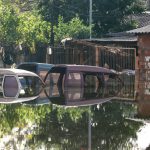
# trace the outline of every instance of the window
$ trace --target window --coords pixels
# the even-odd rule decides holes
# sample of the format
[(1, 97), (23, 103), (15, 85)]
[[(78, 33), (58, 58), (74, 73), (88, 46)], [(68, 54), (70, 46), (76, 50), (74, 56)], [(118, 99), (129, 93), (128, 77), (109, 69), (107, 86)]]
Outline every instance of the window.
[(90, 86), (94, 87), (98, 87), (97, 86), (99, 82), (97, 76), (93, 75), (86, 75), (85, 78), (85, 84), (83, 85), (88, 86), (92, 87)]
[(38, 95), (42, 89), (42, 83), (38, 77), (32, 76), (19, 76), (19, 79), (21, 86), (20, 96), (18, 97), (29, 97)]
[(43, 81), (48, 71), (44, 70), (40, 70), (39, 75), (40, 76)]
[(56, 96), (60, 95), (61, 90), (62, 91), (64, 84), (64, 77), (65, 77), (63, 73), (49, 73), (47, 77), (45, 82), (47, 86), (46, 87), (47, 94), (50, 96)]
[(3, 85), (4, 95), (6, 97), (16, 97), (18, 92), (19, 92), (19, 89), (17, 80), (15, 76), (5, 76)]
[(68, 76), (66, 83), (67, 81), (66, 85), (69, 86), (81, 86), (82, 82), (81, 74), (79, 73), (69, 73)]

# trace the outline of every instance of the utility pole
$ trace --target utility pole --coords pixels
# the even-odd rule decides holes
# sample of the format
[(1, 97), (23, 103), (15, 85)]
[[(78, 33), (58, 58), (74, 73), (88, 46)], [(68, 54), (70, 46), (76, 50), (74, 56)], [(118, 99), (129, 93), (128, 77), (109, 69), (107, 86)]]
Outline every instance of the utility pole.
[(51, 34), (50, 40), (50, 44), (53, 48), (54, 44), (54, 7), (55, 3), (54, 5), (54, 0), (52, 0), (51, 4), (52, 2), (51, 6), (52, 4), (51, 9), (51, 15), (50, 19), (51, 25), (51, 32), (50, 30)]
[(92, 37), (92, 0), (89, 0), (89, 20), (90, 34), (90, 40)]
[(89, 106), (88, 117), (88, 150), (91, 150), (91, 141), (92, 143), (91, 138), (92, 133), (91, 130), (91, 123), (92, 125), (91, 116), (91, 106)]

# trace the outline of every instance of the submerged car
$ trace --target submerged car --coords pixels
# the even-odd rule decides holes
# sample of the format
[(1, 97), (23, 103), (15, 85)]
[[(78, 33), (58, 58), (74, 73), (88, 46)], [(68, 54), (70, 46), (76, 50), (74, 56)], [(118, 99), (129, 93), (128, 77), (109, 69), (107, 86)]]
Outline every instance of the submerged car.
[(17, 66), (17, 69), (21, 69), (33, 72), (37, 74), (39, 76), (44, 80), (45, 76), (50, 69), (51, 68), (55, 65), (51, 64), (43, 63), (31, 62), (24, 62), (20, 64)]
[(12, 102), (17, 100), (20, 101), (19, 99), (21, 99), (21, 101), (31, 99), (38, 97), (39, 93), (42, 91), (44, 84), (41, 78), (36, 74), (32, 72), (20, 69), (2, 69), (1, 67), (0, 72), (0, 103), (5, 102)]
[(44, 80), (45, 84), (50, 85), (57, 84), (58, 86), (62, 86), (63, 88), (67, 86), (75, 87), (94, 86), (101, 86), (105, 84), (105, 81), (108, 81), (109, 79), (117, 77), (118, 74), (115, 72), (109, 69), (101, 67), (85, 65), (55, 65), (50, 69), (46, 75)]
[[(116, 92), (121, 89), (122, 85), (122, 81), (121, 83), (119, 79), (117, 73), (108, 69), (101, 67), (85, 65), (56, 65), (50, 69), (46, 76), (44, 81), (46, 85), (46, 94), (49, 98), (52, 103), (71, 106), (76, 105), (84, 105), (97, 103), (101, 103), (109, 100), (113, 97), (116, 96)], [(108, 89), (114, 89), (111, 91), (109, 90), (109, 94), (106, 94)]]

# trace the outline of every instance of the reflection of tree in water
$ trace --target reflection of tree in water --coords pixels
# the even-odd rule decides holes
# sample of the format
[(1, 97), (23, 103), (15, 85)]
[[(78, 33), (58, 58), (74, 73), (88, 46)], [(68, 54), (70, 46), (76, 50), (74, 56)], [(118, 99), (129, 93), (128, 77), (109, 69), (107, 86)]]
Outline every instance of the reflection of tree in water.
[(135, 76), (133, 75), (121, 74), (123, 75), (120, 75), (121, 80), (124, 82), (124, 85), (120, 92), (118, 96), (119, 96), (123, 98), (130, 98), (128, 99), (133, 98), (134, 98), (135, 90), (135, 84), (134, 86), (135, 82)]
[[(82, 147), (87, 148), (88, 144), (88, 111), (89, 113), (88, 107), (72, 108), (50, 107), (50, 105), (46, 105), (35, 107), (31, 106), (19, 105), (5, 105), (2, 107), (0, 107), (2, 112), (1, 115), (1, 128), (5, 133), (10, 131), (14, 127), (18, 126), (23, 129), (28, 123), (28, 122), (36, 124), (38, 126), (30, 134), (29, 138), (27, 143), (28, 147), (35, 149), (41, 147), (39, 146), (44, 145), (44, 147), (49, 149), (53, 147), (62, 150), (66, 149), (67, 150), (73, 149), (74, 150), (78, 150)], [(91, 130), (92, 134), (92, 149), (102, 149), (106, 150), (110, 149), (129, 148), (129, 138), (136, 138), (136, 133), (142, 124), (140, 122), (136, 122), (126, 119), (126, 117), (130, 117), (130, 113), (133, 113), (136, 109), (134, 105), (128, 105), (121, 103), (112, 102), (110, 103), (106, 103), (96, 106), (91, 106), (91, 112), (92, 126)]]
[[(143, 124), (140, 123), (125, 119), (125, 112), (122, 108), (121, 104), (117, 103), (105, 103), (107, 104), (102, 104), (99, 109), (95, 106), (91, 107), (92, 113), (92, 149), (107, 149), (105, 150), (112, 149), (128, 148), (132, 147), (129, 142), (130, 138), (136, 138), (136, 133), (141, 125)], [(46, 119), (40, 124), (41, 127), (39, 131), (39, 134), (34, 137), (34, 140), (40, 142), (38, 141), (44, 142), (47, 147), (49, 148), (55, 146), (59, 147), (59, 149), (73, 149), (75, 150), (80, 148), (80, 147), (84, 146), (84, 147), (88, 145), (88, 115), (87, 111), (82, 113), (80, 111), (83, 109), (77, 109), (77, 110), (73, 112), (70, 110), (65, 110), (65, 114), (63, 109), (57, 108), (55, 109), (54, 109), (52, 113), (47, 115)], [(132, 112), (135, 108), (131, 105), (124, 105), (124, 109), (129, 111)], [(78, 112), (81, 116), (77, 119), (75, 120), (71, 118), (72, 114), (74, 114)], [(60, 116), (61, 112), (63, 115)]]
[(93, 117), (92, 138), (92, 146), (95, 146), (95, 148), (99, 147), (101, 149), (107, 149), (111, 150), (125, 148), (130, 148), (130, 146), (132, 147), (130, 140), (131, 138), (135, 138), (136, 140), (136, 133), (141, 125), (143, 124), (139, 122), (136, 122), (126, 119), (126, 117), (130, 117), (129, 112), (133, 113), (134, 107), (131, 105), (123, 105), (120, 103), (113, 102), (113, 103), (102, 104), (104, 105), (99, 110), (97, 107), (93, 107), (94, 111), (95, 112)]
[[(43, 141), (43, 138), (46, 146), (48, 148), (56, 147), (63, 150), (66, 149), (79, 149), (80, 146), (84, 146), (85, 145), (87, 146), (87, 123), (87, 109), (77, 109), (77, 111), (76, 112), (76, 108), (71, 110), (64, 110), (61, 108), (55, 108), (52, 113), (47, 115), (46, 119), (43, 123), (42, 121), (40, 125), (42, 127), (40, 131), (39, 132), (40, 134), (34, 137), (34, 141), (36, 138), (36, 141)], [(49, 138), (49, 142), (48, 140)]]
[(38, 125), (40, 121), (44, 116), (45, 118), (45, 114), (50, 111), (49, 107), (45, 105), (41, 107), (42, 106), (34, 107), (28, 105), (16, 104), (9, 104), (11, 105), (5, 104), (0, 104), (0, 116), (1, 120), (0, 127), (0, 132), (1, 130), (0, 137), (1, 137), (5, 134), (9, 133), (14, 127), (23, 128), (27, 126), (29, 122), (32, 123), (36, 123)]

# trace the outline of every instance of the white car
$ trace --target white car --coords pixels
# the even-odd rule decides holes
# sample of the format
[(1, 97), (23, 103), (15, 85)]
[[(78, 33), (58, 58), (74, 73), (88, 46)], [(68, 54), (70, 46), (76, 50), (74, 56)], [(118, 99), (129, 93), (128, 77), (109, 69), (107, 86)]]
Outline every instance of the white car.
[(0, 68), (0, 103), (9, 103), (25, 101), (37, 98), (39, 94), (42, 90), (43, 88), (41, 87), (45, 85), (44, 84), (41, 78), (36, 74), (32, 72), (20, 69), (8, 69)]

